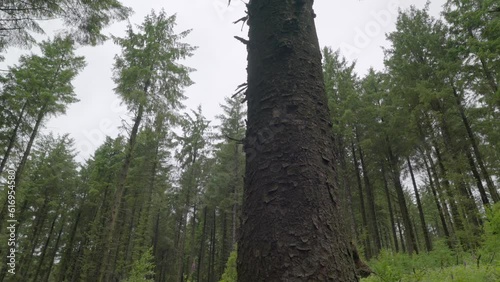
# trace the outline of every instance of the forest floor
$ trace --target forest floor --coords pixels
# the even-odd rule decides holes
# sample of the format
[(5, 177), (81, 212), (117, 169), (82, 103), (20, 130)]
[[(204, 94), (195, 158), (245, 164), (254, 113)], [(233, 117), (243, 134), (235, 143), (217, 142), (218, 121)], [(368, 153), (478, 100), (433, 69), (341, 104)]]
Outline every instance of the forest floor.
[(369, 277), (361, 280), (361, 282), (414, 282), (418, 281), (427, 282), (474, 282), (478, 281), (485, 282), (496, 282), (500, 281), (500, 259), (497, 259), (495, 253), (483, 253), (473, 254), (464, 252), (458, 253), (452, 251), (442, 244), (437, 244), (433, 252), (410, 256), (406, 254), (394, 253), (383, 251), (376, 260), (370, 261), (369, 265), (375, 273)]

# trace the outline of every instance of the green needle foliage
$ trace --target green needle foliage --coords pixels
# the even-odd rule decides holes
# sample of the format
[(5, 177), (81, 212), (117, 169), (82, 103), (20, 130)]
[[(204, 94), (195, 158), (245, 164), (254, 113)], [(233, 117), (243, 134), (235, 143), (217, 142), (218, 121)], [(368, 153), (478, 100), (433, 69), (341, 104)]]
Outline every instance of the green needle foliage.
[(24, 1), (10, 0), (3, 0), (0, 6), (0, 54), (6, 47), (13, 46), (31, 46), (35, 41), (33, 33), (43, 34), (44, 30), (39, 24), (39, 20), (61, 19), (67, 29), (63, 32), (72, 36), (73, 40), (79, 43), (95, 45), (104, 41), (108, 38), (102, 33), (103, 29), (116, 21), (120, 21), (125, 19), (132, 13), (131, 9), (122, 5), (120, 1), (115, 0), (95, 1), (62, 0), (52, 1), (46, 1), (28, 0)]

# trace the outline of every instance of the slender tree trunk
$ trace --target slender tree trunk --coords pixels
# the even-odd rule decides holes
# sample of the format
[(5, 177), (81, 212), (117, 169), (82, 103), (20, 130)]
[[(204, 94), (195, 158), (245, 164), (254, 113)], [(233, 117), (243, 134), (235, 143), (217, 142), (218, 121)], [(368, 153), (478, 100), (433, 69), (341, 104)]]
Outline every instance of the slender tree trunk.
[(197, 268), (196, 281), (200, 282), (201, 281), (201, 271), (205, 248), (206, 234), (207, 216), (207, 212), (208, 208), (206, 205), (203, 209), (203, 224), (201, 240), (200, 249), (199, 248), (198, 259)]
[(124, 242), (123, 246), (128, 242), (124, 239), (127, 235), (125, 223), (122, 224), (121, 219), (116, 228), (116, 234), (117, 234), (115, 242), (118, 245), (114, 253), (114, 257), (110, 258), (111, 260), (108, 267), (109, 271), (107, 276), (106, 281), (119, 281), (123, 279), (123, 270), (117, 268), (119, 262), (123, 263), (126, 255), (124, 249), (118, 247), (122, 247), (121, 242)]
[[(226, 260), (229, 255), (231, 248), (231, 246), (229, 246), (229, 241), (227, 233), (228, 233), (227, 229), (228, 222), (228, 218), (227, 220), (228, 215), (226, 211), (222, 210), (220, 215), (221, 219), (221, 231), (222, 235), (221, 246), (221, 250), (218, 257), (219, 262), (227, 261)], [(223, 267), (221, 262), (219, 265), (219, 271), (223, 271)]]
[[(117, 222), (122, 203), (125, 188), (125, 184), (133, 155), (133, 151), (136, 143), (136, 139), (144, 112), (144, 105), (141, 103), (138, 108), (133, 127), (129, 138), (123, 165), (120, 174), (111, 213), (111, 221), (107, 233), (107, 238), (108, 250), (104, 251), (102, 268), (107, 271), (101, 271), (101, 277), (98, 281), (103, 281), (110, 273), (106, 272), (114, 272), (109, 270), (108, 266), (110, 263), (110, 259), (118, 248), (113, 241), (113, 237), (116, 235), (115, 232)], [(149, 79), (144, 86), (144, 93), (147, 93), (149, 86)]]
[[(475, 53), (478, 57), (480, 61), (482, 69), (489, 86), (491, 89), (493, 95), (498, 92), (498, 85), (493, 74), (488, 65), (488, 64), (485, 59), (483, 54), (479, 53)], [(469, 27), (467, 30), (469, 36), (479, 41), (475, 35), (474, 34), (473, 30)], [(500, 108), (500, 104), (496, 106)], [(496, 101), (500, 103), (500, 100)]]
[(121, 258), (125, 263), (127, 265), (131, 264), (135, 260), (133, 252), (134, 248), (134, 243), (136, 243), (136, 233), (142, 232), (142, 230), (138, 230), (140, 217), (142, 210), (140, 198), (138, 189), (136, 190), (133, 197), (135, 198), (132, 210), (129, 214), (128, 232), (124, 232), (125, 236), (125, 240), (122, 240), (121, 246), (124, 250), (124, 259), (122, 256)]
[(194, 274), (195, 268), (193, 268), (193, 264), (195, 263), (195, 240), (196, 226), (197, 206), (195, 203), (193, 209), (193, 214), (191, 220), (191, 229), (190, 244), (191, 250), (190, 250), (187, 262), (188, 272), (187, 270), (188, 276), (188, 281), (192, 281), (192, 278)]
[[(498, 85), (493, 75), (486, 62), (482, 56), (480, 56), (480, 60), (482, 68), (487, 80), (490, 87), (494, 96), (498, 91)], [(500, 104), (496, 106), (499, 108), (500, 108)], [(500, 102), (497, 101), (497, 103), (500, 103)]]
[(482, 182), (479, 172), (477, 171), (475, 163), (473, 158), (469, 150), (467, 149), (465, 153), (472, 173), (475, 180), (476, 180), (476, 184), (484, 207), (486, 208), (490, 206), (489, 200)]
[[(70, 269), (71, 276), (70, 274), (71, 279), (67, 280), (73, 282), (77, 281), (81, 274), (82, 269), (80, 264), (76, 263), (79, 261), (77, 260), (75, 260), (75, 262)], [(84, 247), (83, 246), (87, 245), (87, 242), (83, 242), (85, 243), (81, 245), (84, 245), (79, 247), (76, 254), (77, 259), (78, 258), (83, 257), (84, 249)]]
[[(459, 193), (459, 204), (463, 207), (463, 211), (464, 217), (469, 220), (469, 222), (479, 227), (481, 225), (481, 221), (475, 201), (472, 195), (468, 190), (467, 185), (464, 179), (463, 180), (464, 172), (461, 167), (454, 167), (453, 172), (457, 173), (457, 175), (462, 176), (458, 180), (454, 181), (456, 189)], [(463, 153), (463, 146), (457, 145), (450, 132), (450, 127), (446, 119), (446, 115), (442, 115), (440, 123), (442, 134), (443, 141), (449, 157), (454, 164), (458, 164), (460, 163), (456, 153), (457, 150)], [(474, 233), (477, 235), (479, 231), (478, 228), (474, 228)], [(469, 243), (467, 238), (463, 238), (463, 242), (468, 244)], [(463, 226), (464, 228), (468, 229), (470, 226)]]
[(403, 224), (405, 229), (404, 232), (406, 240), (406, 244), (408, 253), (411, 254), (415, 251), (418, 255), (418, 248), (413, 228), (411, 223), (411, 219), (408, 210), (404, 194), (403, 187), (400, 181), (400, 173), (399, 169), (398, 162), (391, 149), (389, 141), (388, 143), (388, 151), (391, 169), (393, 179), (398, 200), (401, 215), (402, 215)]
[(231, 248), (232, 251), (237, 241), (237, 232), (239, 208), (238, 208), (240, 200), (240, 195), (238, 192), (238, 182), (239, 184), (238, 178), (242, 176), (239, 175), (240, 155), (239, 144), (235, 143), (234, 146), (234, 157), (233, 180), (234, 181), (233, 188), (233, 201), (234, 201), (232, 209), (232, 229)]
[(156, 214), (155, 218), (154, 231), (152, 243), (153, 243), (153, 254), (158, 254), (158, 249), (159, 233), (160, 225), (159, 227), (160, 221), (160, 212), (159, 210)]
[[(152, 223), (153, 217), (152, 210), (153, 202), (152, 204), (153, 194), (155, 189), (157, 169), (159, 156), (160, 138), (159, 136), (163, 126), (163, 117), (157, 117), (155, 124), (157, 124), (155, 132), (157, 133), (156, 138), (154, 145), (155, 150), (150, 173), (148, 189), (146, 202), (144, 204), (145, 207), (141, 210), (140, 221), (141, 219), (141, 226), (145, 226), (138, 232), (142, 232), (140, 236), (139, 241), (136, 245), (136, 248), (144, 249), (148, 248), (154, 244), (151, 240), (151, 233), (150, 228), (155, 225)], [(155, 256), (155, 249), (153, 246), (153, 256)]]
[(339, 137), (340, 141), (339, 142), (339, 158), (340, 166), (342, 173), (342, 182), (345, 189), (345, 192), (347, 199), (345, 210), (346, 214), (345, 217), (351, 219), (347, 222), (349, 227), (350, 231), (349, 237), (354, 239), (357, 243), (359, 237), (357, 224), (356, 222), (354, 208), (352, 202), (353, 202), (352, 189), (352, 183), (349, 177), (347, 163), (345, 154), (343, 138)]
[(341, 281), (357, 281), (350, 245), (342, 227), (338, 189), (335, 185), (333, 163), (333, 144), (328, 107), (323, 78), (320, 49), (315, 29), (312, 0), (251, 0), (248, 4), (249, 41), (248, 45), (248, 88), (246, 94), (248, 105), (247, 135), (245, 139), (246, 161), (245, 194), (243, 206), (241, 237), (238, 248), (238, 282), (252, 281), (305, 280), (318, 281), (332, 280)]
[(436, 188), (437, 195), (442, 207), (444, 217), (448, 226), (451, 237), (452, 244), (455, 245), (456, 243), (455, 226), (452, 218), (451, 209), (449, 202), (446, 198), (445, 191), (442, 187), (438, 175), (436, 167), (432, 158), (429, 155), (429, 163), (433, 177), (434, 177), (434, 181)]
[(423, 153), (423, 157), (422, 157), (427, 174), (428, 179), (430, 188), (431, 191), (436, 205), (443, 230), (445, 236), (447, 240), (448, 246), (449, 246), (451, 250), (453, 246), (451, 243), (450, 232), (449, 232), (444, 213), (437, 194), (430, 168), (427, 161), (426, 157)]
[(456, 88), (452, 81), (453, 94), (462, 120), (465, 128), (467, 132), (468, 138), (471, 144), (476, 160), (479, 165), (480, 170), (487, 184), (489, 191), (494, 203), (499, 202), (500, 200), (500, 196), (497, 191), (489, 174), (484, 164), (483, 158), (481, 154), (478, 146), (477, 141), (474, 135), (469, 121), (465, 113), (464, 108), (462, 104), (461, 98)]
[[(43, 119), (46, 113), (47, 103), (45, 103), (40, 109), (37, 115), (37, 117), (26, 148), (24, 152), (20, 162), (15, 173), (14, 186), (14, 192), (17, 192), (25, 166), (29, 156)], [(7, 214), (8, 199), (6, 196), (4, 204), (0, 213), (0, 228), (3, 229), (5, 220), (4, 220)], [(5, 273), (6, 268), (4, 267), (0, 276), (3, 280)]]
[(183, 281), (185, 268), (184, 267), (185, 247), (188, 219), (187, 217), (189, 212), (189, 208), (191, 204), (191, 190), (194, 186), (193, 180), (195, 176), (193, 164), (194, 165), (196, 161), (196, 153), (190, 166), (192, 171), (190, 177), (190, 182), (188, 185), (186, 193), (186, 200), (183, 208), (183, 212), (181, 216), (180, 237), (178, 247), (178, 260), (177, 269), (178, 271), (177, 276), (179, 281)]
[[(92, 225), (88, 235), (85, 237), (86, 243), (90, 240), (89, 236), (95, 236), (97, 238), (97, 249), (106, 249), (110, 248), (106, 241), (107, 237), (106, 231), (108, 220), (107, 218), (110, 212), (110, 202), (113, 201), (109, 199), (111, 196), (111, 175), (107, 180), (107, 184), (104, 189), (104, 194), (98, 209), (92, 219)], [(98, 252), (94, 251), (90, 252), (86, 251), (82, 251), (84, 256), (83, 261), (84, 267), (81, 269), (92, 269), (92, 271), (87, 271), (82, 275), (87, 275), (86, 279), (92, 279), (97, 281), (105, 269), (100, 265), (103, 265), (105, 261), (105, 252)], [(78, 275), (80, 275), (81, 270), (72, 272), (74, 273), (78, 272)], [(73, 280), (77, 279), (73, 274), (72, 278)], [(91, 265), (93, 267), (87, 267), (87, 265)]]
[(440, 150), (435, 143), (434, 145), (434, 150), (436, 154), (438, 165), (441, 172), (443, 186), (450, 206), (453, 222), (455, 230), (463, 230), (464, 227), (455, 198), (451, 188), (450, 182), (448, 180), (447, 171), (444, 166)]
[(22, 122), (24, 115), (25, 110), (28, 104), (28, 101), (25, 101), (22, 108), (13, 130), (9, 138), (7, 148), (4, 154), (4, 156), (0, 164), (0, 176), (3, 171), (5, 167), (7, 161), (10, 155), (12, 148), (13, 148), (16, 141), (17, 135), (18, 130)]
[(62, 233), (64, 229), (64, 219), (63, 219), (58, 233), (54, 247), (51, 255), (49, 261), (49, 265), (46, 271), (45, 270), (46, 273), (44, 278), (43, 281), (48, 282), (49, 280), (53, 265), (56, 258)]
[(80, 206), (80, 210), (78, 212), (70, 234), (68, 243), (65, 247), (66, 249), (63, 256), (62, 255), (59, 271), (59, 276), (57, 280), (59, 282), (61, 282), (65, 280), (67, 268), (72, 256), (72, 251), (74, 247), (74, 242), (78, 227), (80, 223), (82, 209)]
[(391, 195), (389, 189), (385, 172), (385, 167), (386, 166), (382, 165), (382, 173), (384, 185), (384, 188), (386, 196), (388, 207), (390, 218), (391, 227), (392, 235), (394, 242), (395, 251), (399, 253), (398, 241), (396, 231), (396, 227), (394, 218), (394, 214), (391, 201)]
[(210, 238), (211, 243), (210, 256), (209, 270), (208, 275), (208, 281), (210, 282), (214, 282), (216, 281), (215, 276), (216, 276), (215, 272), (216, 266), (215, 267), (216, 247), (216, 212), (215, 208), (213, 208), (212, 217), (211, 240)]
[(21, 181), (22, 174), (24, 170), (26, 163), (31, 152), (31, 150), (37, 135), (40, 127), (42, 123), (42, 121), (46, 114), (46, 110), (48, 105), (46, 102), (41, 108), (38, 113), (35, 123), (35, 125), (31, 134), (26, 148), (22, 158), (19, 164), (15, 174), (15, 187), (18, 188)]
[(463, 207), (465, 208), (464, 213), (471, 224), (472, 223), (476, 228), (475, 235), (480, 235), (480, 226), (482, 225), (482, 221), (480, 217), (480, 213), (478, 207), (475, 202), (474, 196), (473, 196), (472, 192), (466, 182), (463, 178), (465, 174), (460, 168), (457, 173), (462, 176), (462, 179), (459, 180), (457, 184), (459, 192), (463, 195), (461, 198)]
[(359, 138), (356, 132), (357, 143), (363, 175), (367, 197), (367, 200), (369, 211), (368, 213), (369, 217), (368, 223), (370, 234), (373, 239), (374, 243), (373, 256), (377, 256), (380, 251), (381, 247), (379, 232), (377, 224), (377, 220), (375, 204), (375, 198), (372, 184), (369, 179), (368, 170), (365, 164), (363, 153), (359, 143)]
[(404, 237), (403, 232), (399, 218), (398, 218), (397, 222), (398, 230), (400, 238), (401, 246), (403, 252), (406, 252), (405, 238)]
[(59, 218), (58, 211), (56, 211), (56, 214), (51, 224), (46, 241), (42, 247), (40, 256), (37, 268), (33, 277), (33, 282), (39, 281), (38, 278), (40, 271), (44, 262), (44, 259), (46, 255), (49, 244), (51, 240), (55, 225), (58, 218)]
[(412, 216), (411, 219), (411, 224), (413, 229), (415, 233), (415, 237), (416, 247), (417, 245), (418, 249), (422, 249), (419, 244), (420, 244), (421, 240), (420, 242), (419, 234), (420, 233), (416, 232), (417, 228), (417, 226), (415, 222), (415, 220)]
[[(362, 220), (362, 226), (364, 230), (363, 231), (367, 230), (368, 228), (368, 223), (364, 201), (364, 196), (362, 184), (359, 167), (358, 160), (357, 160), (355, 147), (353, 142), (352, 141), (351, 145), (353, 160), (356, 176), (358, 186), (358, 190), (360, 205)], [(372, 256), (371, 249), (371, 244), (369, 239), (368, 237), (363, 240), (364, 246), (364, 251), (366, 259), (370, 260)]]
[(34, 222), (33, 223), (33, 229), (32, 234), (30, 237), (30, 244), (28, 249), (30, 250), (25, 256), (21, 258), (20, 264), (25, 267), (20, 272), (23, 277), (28, 275), (30, 268), (32, 259), (38, 246), (38, 242), (41, 231), (46, 220), (47, 215), (47, 211), (46, 211), (48, 203), (47, 196), (43, 203), (41, 208), (37, 210), (37, 214)]
[(426, 222), (421, 202), (419, 193), (415, 179), (412, 166), (409, 157), (407, 157), (407, 162), (413, 186), (417, 204), (417, 207), (419, 211), (420, 222), (421, 222), (423, 234), (427, 252), (433, 251), (432, 250), (432, 244)]
[(196, 175), (195, 170), (195, 165), (198, 157), (197, 144), (192, 147), (195, 148), (193, 154), (191, 163), (189, 168), (191, 171), (188, 183), (186, 187), (186, 198), (181, 216), (180, 227), (179, 226), (180, 233), (181, 231), (179, 241), (177, 245), (178, 256), (177, 269), (178, 271), (177, 276), (179, 281), (183, 281), (184, 277), (185, 267), (184, 261), (185, 253), (185, 242), (186, 242), (188, 218), (187, 218), (191, 204), (191, 190), (193, 190), (194, 194), (193, 196), (196, 197), (196, 190), (197, 184), (195, 179)]

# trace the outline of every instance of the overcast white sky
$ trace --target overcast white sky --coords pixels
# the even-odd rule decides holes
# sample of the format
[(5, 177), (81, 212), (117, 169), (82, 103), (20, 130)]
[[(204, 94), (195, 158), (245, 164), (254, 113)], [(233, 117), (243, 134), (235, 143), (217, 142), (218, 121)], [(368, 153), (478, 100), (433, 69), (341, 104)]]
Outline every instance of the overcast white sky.
[[(194, 30), (184, 41), (199, 47), (194, 56), (184, 63), (198, 70), (191, 75), (195, 84), (185, 90), (187, 109), (194, 109), (201, 103), (205, 117), (213, 120), (215, 115), (220, 113), (219, 104), (223, 102), (224, 97), (232, 94), (236, 86), (246, 81), (246, 50), (244, 45), (234, 39), (234, 34), (245, 38), (248, 30), (246, 26), (241, 31), (241, 24), (235, 25), (231, 23), (244, 15), (244, 4), (239, 0), (233, 0), (231, 6), (227, 8), (227, 0), (124, 0), (124, 4), (133, 8), (134, 13), (129, 22), (139, 25), (152, 9), (159, 10), (163, 7), (168, 14), (177, 14), (177, 32), (189, 29)], [(88, 158), (103, 141), (106, 135), (114, 137), (118, 134), (122, 118), (127, 118), (126, 110), (120, 106), (120, 101), (113, 91), (114, 85), (111, 79), (111, 71), (114, 55), (121, 51), (111, 41), (100, 46), (79, 48), (78, 54), (86, 57), (87, 66), (74, 81), (75, 91), (80, 101), (70, 106), (66, 115), (51, 118), (46, 125), (45, 132), (51, 131), (58, 134), (69, 133), (75, 141), (79, 161)], [(424, 7), (426, 0), (315, 0), (316, 23), (320, 45), (339, 49), (351, 61), (357, 60), (357, 73), (363, 75), (370, 66), (381, 71), (383, 67), (383, 54), (381, 46), (388, 46), (384, 34), (393, 31), (397, 15), (397, 7), (406, 8), (413, 4), (419, 8)], [(21, 53), (30, 53), (10, 48), (5, 55), (6, 60), (0, 64), (0, 69), (6, 69), (6, 65), (13, 65)], [(106, 32), (119, 36), (123, 35), (127, 23), (123, 22), (112, 25)], [(445, 0), (437, 0), (430, 4), (430, 13), (438, 17)]]

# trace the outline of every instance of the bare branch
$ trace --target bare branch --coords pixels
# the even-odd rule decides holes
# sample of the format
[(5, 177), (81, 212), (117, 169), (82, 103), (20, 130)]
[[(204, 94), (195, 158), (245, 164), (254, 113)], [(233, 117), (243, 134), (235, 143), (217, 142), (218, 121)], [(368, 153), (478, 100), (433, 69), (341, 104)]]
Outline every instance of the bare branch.
[(234, 38), (246, 45), (248, 45), (249, 41), (238, 36), (234, 36)]

